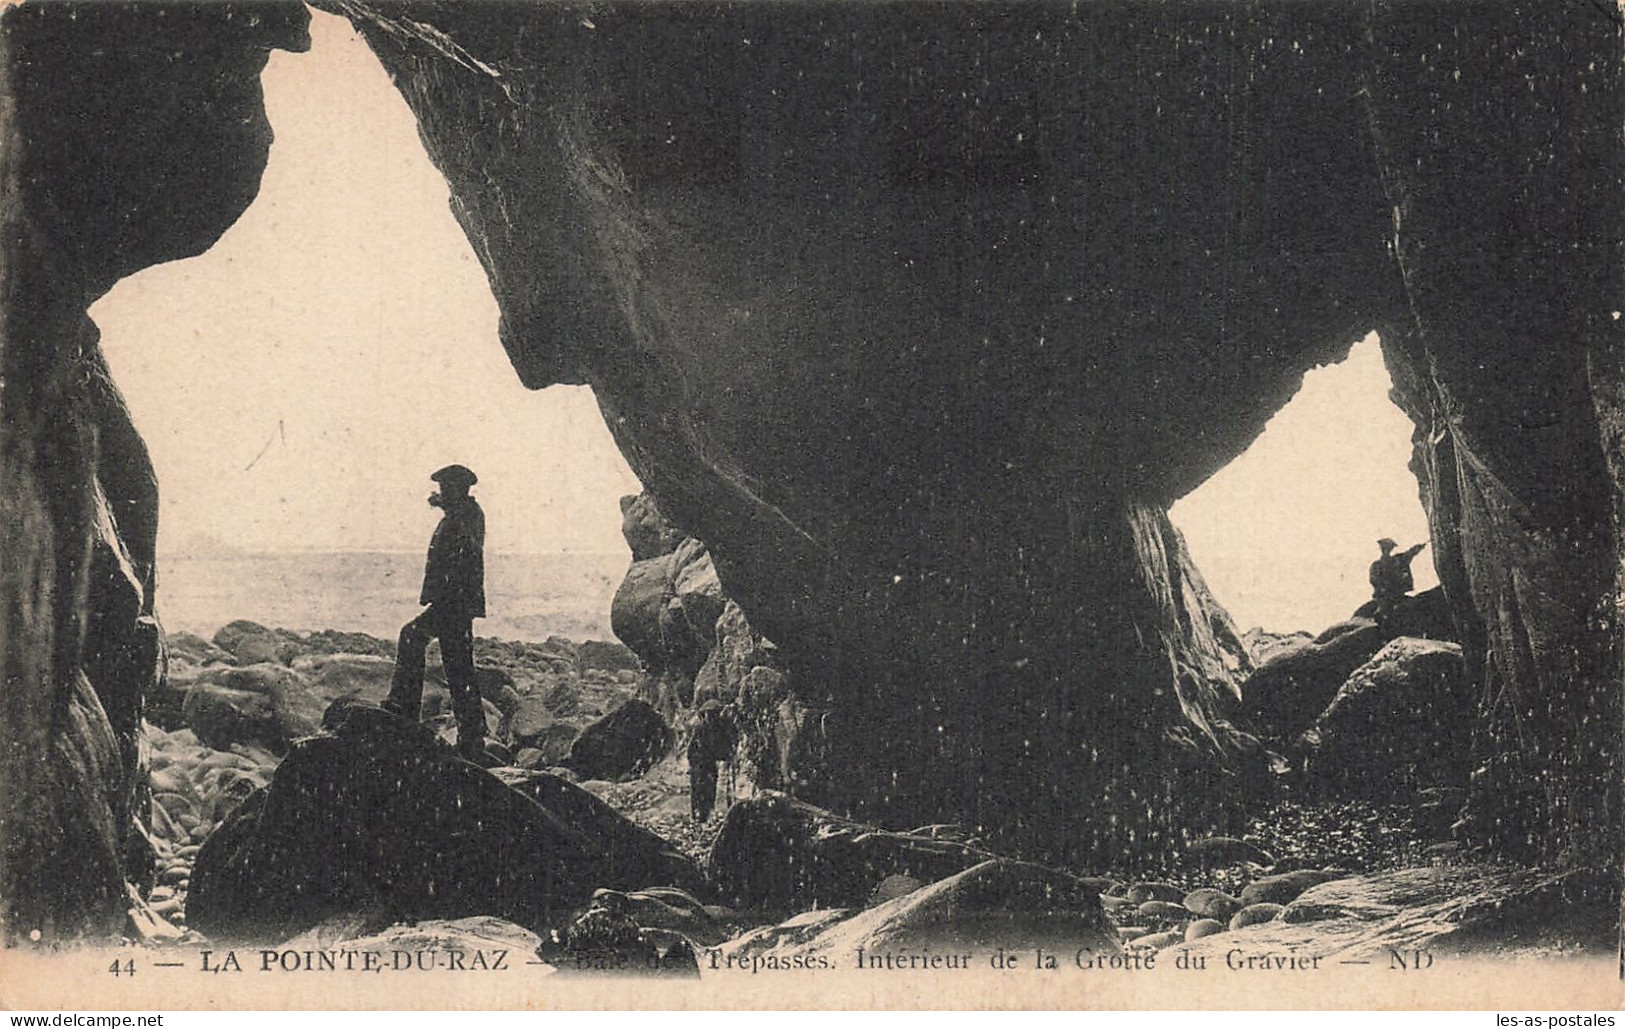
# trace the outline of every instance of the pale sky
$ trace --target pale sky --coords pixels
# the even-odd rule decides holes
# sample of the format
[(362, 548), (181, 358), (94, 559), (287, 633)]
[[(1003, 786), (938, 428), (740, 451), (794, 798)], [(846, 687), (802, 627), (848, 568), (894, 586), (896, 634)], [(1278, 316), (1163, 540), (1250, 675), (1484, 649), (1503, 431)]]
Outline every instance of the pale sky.
[[(447, 187), (422, 150), (410, 113), (369, 51), (343, 19), (313, 11), (309, 54), (273, 53), (263, 81), (276, 137), (260, 195), (242, 219), (206, 255), (150, 269), (124, 281), (92, 309), (113, 370), (152, 453), (162, 488), (160, 552), (189, 552), (210, 537), (244, 548), (421, 549), (439, 515), (425, 504), (431, 470), (456, 460), (477, 470), (492, 551), (623, 551), (617, 499), (640, 488), (615, 447), (587, 388), (556, 387), (537, 393), (521, 388), (497, 340), (497, 309), (475, 256), (447, 207)], [(1426, 538), (1426, 523), (1408, 470), (1410, 424), (1385, 396), (1389, 383), (1375, 341), (1366, 341), (1341, 365), (1310, 373), (1303, 390), (1248, 452), (1173, 509), (1214, 592), (1242, 627), (1316, 630), (1346, 616), (1370, 594), (1365, 573), (1380, 535), (1407, 543)], [(1415, 563), (1419, 589), (1435, 582), (1427, 550)]]
[(273, 53), (263, 79), (275, 139), (260, 194), (245, 215), (204, 256), (147, 270), (122, 282), (93, 309), (115, 377), (151, 450), (162, 492), (160, 550), (190, 549), (206, 534), (247, 549), (322, 548), (421, 549), (439, 516), (425, 501), (434, 469), (456, 461), (474, 468), (488, 521), (488, 550), (500, 551), (623, 551), (618, 498), (641, 488), (612, 442), (588, 388), (560, 386), (536, 393), (521, 387), (497, 339), (497, 307), (471, 247), (449, 211), (447, 186), (423, 151), (411, 114), (370, 52), (343, 19), (312, 11), (312, 49), (308, 54)]
[[(1368, 565), (1380, 554), (1375, 540), (1390, 536), (1404, 548), (1429, 536), (1415, 478), (1409, 473), (1411, 422), (1387, 396), (1391, 385), (1375, 335), (1356, 344), (1345, 362), (1309, 372), (1298, 395), (1270, 421), (1264, 433), (1246, 452), (1173, 507), (1170, 515), (1186, 536), (1193, 558), (1212, 590), (1243, 630), (1258, 626), (1277, 631), (1304, 629), (1314, 632), (1345, 618), (1369, 598)], [(1414, 559), (1412, 569), (1418, 591), (1437, 584), (1430, 546)]]

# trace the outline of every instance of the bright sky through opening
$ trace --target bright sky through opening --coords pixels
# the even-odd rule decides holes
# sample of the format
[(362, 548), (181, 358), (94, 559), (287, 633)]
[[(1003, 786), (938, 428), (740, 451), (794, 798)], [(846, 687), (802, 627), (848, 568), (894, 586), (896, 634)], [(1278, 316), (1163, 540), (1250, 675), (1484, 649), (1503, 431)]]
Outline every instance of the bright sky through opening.
[(423, 502), (433, 488), (428, 473), (450, 462), (466, 463), (481, 476), (475, 491), (488, 513), (491, 552), (624, 551), (617, 498), (641, 488), (614, 445), (588, 388), (558, 386), (538, 394), (522, 388), (497, 339), (497, 308), (477, 259), (447, 206), (448, 188), (423, 151), (411, 113), (374, 57), (345, 20), (312, 11), (312, 50), (307, 54), (273, 53), (263, 81), (275, 139), (259, 196), (241, 220), (201, 257), (151, 268), (122, 282), (93, 309), (114, 374), (155, 459), (162, 492), (160, 552), (184, 554), (219, 545), (245, 549), (421, 549), (439, 514)]

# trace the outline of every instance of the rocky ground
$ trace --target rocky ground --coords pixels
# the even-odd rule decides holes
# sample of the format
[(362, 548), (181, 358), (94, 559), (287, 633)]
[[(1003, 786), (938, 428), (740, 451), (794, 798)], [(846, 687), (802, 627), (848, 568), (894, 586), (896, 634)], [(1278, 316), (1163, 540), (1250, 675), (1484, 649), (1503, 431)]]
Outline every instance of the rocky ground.
[[(172, 636), (167, 691), (153, 700), (145, 735), (151, 772), (154, 876), (130, 932), (154, 944), (244, 934), (357, 938), (410, 925), (451, 942), (508, 934), (560, 965), (608, 951), (688, 955), (673, 966), (694, 973), (696, 947), (765, 960), (938, 939), (949, 909), (954, 939), (1052, 938), (1129, 955), (1196, 946), (1209, 937), (1271, 939), (1307, 953), (1377, 947), (1390, 940), (1497, 938), (1505, 910), (1606, 912), (1607, 881), (1479, 866), (1449, 840), (1462, 793), (1416, 712), (1449, 699), (1456, 684), (1453, 646), (1419, 639), (1349, 643), (1352, 630), (1269, 641), (1260, 671), (1274, 676), (1285, 661), (1295, 682), (1331, 697), (1321, 711), (1280, 714), (1281, 788), (1236, 835), (1191, 839), (1156, 868), (1052, 870), (1008, 860), (950, 824), (897, 833), (850, 821), (753, 784), (742, 770), (722, 775), (716, 813), (703, 825), (691, 820), (683, 741), (689, 725), (631, 653), (618, 644), (479, 640), (476, 656), (491, 734), (486, 771), (452, 756), (455, 733), (441, 669), (431, 661), (422, 727), (399, 721), (375, 708), (389, 688), (392, 644), (360, 633), (299, 634), (234, 622), (210, 640)], [(453, 842), (495, 833), (479, 853), (501, 852), (512, 868), (460, 864)], [(1579, 929), (1543, 944), (1558, 953), (1578, 945)], [(1380, 735), (1382, 746), (1358, 746), (1361, 736)], [(1612, 916), (1597, 914), (1600, 939)], [(321, 870), (306, 883), (298, 868)]]
[[(192, 866), (202, 843), (245, 798), (269, 783), (283, 755), (297, 739), (319, 732), (322, 712), (340, 698), (380, 702), (389, 690), (394, 643), (360, 633), (325, 632), (305, 634), (234, 621), (208, 641), (184, 632), (170, 636), (167, 689), (151, 702), (143, 737), (148, 751), (152, 799), (151, 839), (156, 861), (150, 911), (184, 930)], [(557, 636), (539, 644), (478, 639), (476, 657), (489, 728), (492, 762), (525, 769), (550, 768), (663, 837), (696, 861), (702, 858), (719, 829), (725, 805), (704, 825), (690, 818), (687, 773), (669, 738), (609, 740), (593, 751), (576, 741), (643, 693), (647, 681), (632, 653), (618, 643), (578, 643)], [(456, 731), (436, 647), (431, 647), (424, 702), (423, 721), (443, 742), (454, 742)], [(571, 767), (573, 749), (577, 764), (622, 764), (617, 780), (581, 777)], [(729, 779), (725, 776), (718, 795), (728, 797)]]

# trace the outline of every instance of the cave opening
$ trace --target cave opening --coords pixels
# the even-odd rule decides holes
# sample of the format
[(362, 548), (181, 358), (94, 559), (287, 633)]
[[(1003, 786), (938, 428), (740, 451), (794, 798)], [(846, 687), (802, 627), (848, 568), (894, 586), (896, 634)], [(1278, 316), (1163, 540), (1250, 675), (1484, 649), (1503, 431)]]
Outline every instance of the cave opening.
[[(1169, 515), (1185, 535), (1193, 558), (1218, 599), (1243, 631), (1256, 629), (1283, 636), (1306, 631), (1311, 637), (1348, 618), (1372, 597), (1367, 568), (1378, 554), (1377, 540), (1391, 537), (1403, 548), (1429, 540), (1429, 527), (1414, 474), (1410, 470), (1412, 422), (1389, 396), (1392, 385), (1376, 332), (1355, 343), (1343, 361), (1308, 371), (1298, 392), (1272, 419), (1248, 449), (1171, 508)], [(1418, 594), (1439, 584), (1430, 548), (1424, 548), (1411, 566)]]
[[(814, 773), (829, 773), (823, 796), (856, 804), (873, 781), (875, 823), (924, 827), (922, 843), (938, 854), (940, 815), (978, 829), (992, 826), (1002, 853), (1041, 857), (1060, 866), (1112, 871), (1193, 831), (1229, 828), (1213, 819), (1215, 790), (1244, 775), (1281, 770), (1257, 747), (1258, 742), (1301, 743), (1302, 762), (1288, 762), (1320, 784), (1316, 787), (1392, 795), (1395, 781), (1417, 801), (1406, 808), (1430, 811), (1431, 837), (1463, 848), (1443, 852), (1602, 868), (1618, 850), (1617, 350), (1574, 302), (1594, 281), (1576, 257), (1600, 252), (1595, 222), (1574, 216), (1608, 183), (1582, 177), (1550, 176), (1565, 187), (1560, 193), (1532, 179), (1491, 181), (1487, 188), (1461, 189), (1484, 168), (1547, 169), (1555, 156), (1560, 167), (1609, 167), (1591, 159), (1597, 139), (1614, 140), (1606, 102), (1594, 105), (1556, 103), (1547, 82), (1578, 82), (1564, 49), (1522, 25), (1487, 37), (1500, 49), (1525, 54), (1543, 74), (1523, 80), (1467, 75), (1460, 90), (1475, 89), (1475, 80), (1487, 85), (1486, 97), (1529, 93), (1530, 117), (1558, 111), (1576, 121), (1577, 132), (1535, 132), (1512, 148), (1512, 162), (1486, 159), (1480, 140), (1507, 143), (1501, 133), (1482, 131), (1502, 123), (1498, 102), (1476, 112), (1441, 98), (1465, 95), (1436, 72), (1458, 62), (1470, 71), (1492, 71), (1469, 58), (1484, 46), (1379, 16), (1353, 27), (1378, 45), (1327, 49), (1330, 82), (1351, 85), (1358, 77), (1393, 89), (1322, 89), (1326, 79), (1302, 74), (1308, 55), (1266, 61), (1267, 50), (1254, 48), (1259, 71), (1277, 70), (1275, 78), (1203, 74), (1200, 69), (1168, 76), (1155, 104), (1099, 92), (1118, 76), (1119, 64), (1074, 62), (1067, 77), (1047, 76), (1048, 65), (1010, 62), (1044, 72), (1033, 92), (1103, 100), (1078, 124), (1133, 129), (1119, 137), (1138, 144), (1124, 178), (1129, 202), (1113, 191), (1102, 202), (1107, 209), (1148, 210), (1136, 201), (1162, 196), (1166, 169), (1201, 169), (1211, 148), (1170, 146), (1183, 163), (1161, 161), (1158, 140), (1247, 140), (1247, 135), (1146, 131), (1150, 109), (1174, 118), (1182, 111), (1198, 126), (1200, 110), (1181, 108), (1176, 97), (1216, 86), (1218, 102), (1242, 99), (1262, 147), (1240, 169), (1277, 167), (1252, 212), (1274, 212), (1277, 193), (1308, 200), (1322, 214), (1281, 245), (1266, 223), (1264, 231), (1234, 234), (1214, 223), (1214, 238), (1252, 240), (1244, 253), (1263, 260), (1255, 284), (1263, 288), (1232, 305), (1230, 285), (1203, 295), (1246, 317), (1234, 331), (1214, 333), (1209, 304), (1165, 306), (1186, 309), (1184, 325), (1199, 327), (1207, 369), (1234, 373), (1234, 390), (1208, 390), (1186, 418), (1144, 426), (1157, 431), (1158, 446), (1137, 439), (1136, 418), (1172, 408), (1162, 394), (1125, 409), (1107, 386), (1137, 379), (1162, 359), (1184, 355), (1161, 349), (1121, 348), (1121, 363), (1105, 362), (1091, 411), (1100, 424), (1061, 420), (1080, 429), (1058, 442), (1022, 429), (1050, 426), (1057, 383), (1044, 376), (994, 373), (994, 336), (941, 334), (939, 348), (902, 364), (894, 386), (878, 398), (853, 390), (845, 404), (803, 387), (832, 368), (839, 382), (875, 382), (870, 366), (845, 350), (795, 347), (799, 360), (707, 390), (713, 410), (700, 410), (683, 386), (707, 380), (712, 367), (756, 367), (750, 360), (696, 360), (685, 325), (716, 325), (716, 305), (696, 303), (671, 321), (612, 338), (626, 311), (611, 301), (693, 297), (696, 283), (712, 287), (705, 297), (727, 297), (738, 282), (695, 273), (695, 241), (664, 235), (644, 279), (627, 271), (620, 247), (591, 253), (565, 285), (609, 282), (608, 302), (591, 306), (602, 346), (560, 359), (560, 350), (582, 339), (558, 338), (554, 311), (512, 304), (542, 294), (581, 300), (579, 290), (533, 289), (533, 278), (570, 262), (554, 260), (559, 239), (580, 241), (580, 232), (549, 235), (550, 228), (582, 229), (573, 208), (559, 219), (557, 186), (603, 167), (592, 160), (596, 145), (578, 126), (524, 117), (524, 108), (492, 129), (493, 110), (507, 110), (501, 97), (558, 95), (589, 110), (624, 99), (622, 68), (643, 71), (652, 53), (644, 41), (661, 39), (663, 32), (610, 32), (613, 11), (592, 18), (538, 8), (550, 21), (534, 21), (528, 38), (513, 30), (524, 20), (505, 7), (497, 15), (424, 8), (406, 15), (360, 3), (342, 5), (360, 17), (381, 59), (412, 98), (428, 149), (444, 167), (483, 263), (522, 286), (500, 290), (507, 341), (531, 382), (576, 381), (591, 372), (618, 437), (663, 499), (716, 551), (716, 583), (724, 576), (787, 654), (842, 650), (827, 689), (815, 682), (801, 707), (774, 668), (758, 663), (740, 683), (773, 704), (774, 725), (787, 725)], [(43, 345), (4, 347), (5, 376), (31, 387), (7, 393), (6, 446), (0, 447), (0, 518), (7, 525), (4, 778), (15, 787), (0, 817), (29, 846), (10, 848), (0, 863), (7, 935), (27, 926), (104, 936), (121, 925), (130, 888), (158, 908), (179, 911), (207, 931), (210, 873), (200, 846), (233, 846), (245, 838), (234, 832), (211, 835), (221, 819), (243, 810), (184, 740), (164, 757), (188, 763), (198, 802), (166, 790), (166, 802), (147, 791), (143, 721), (174, 716), (176, 703), (196, 727), (203, 697), (226, 713), (239, 700), (237, 685), (256, 679), (271, 696), (291, 674), (265, 666), (261, 648), (240, 648), (232, 668), (176, 658), (152, 615), (153, 517), (157, 507), (145, 451), (110, 385), (82, 300), (146, 264), (200, 252), (245, 210), (256, 191), (268, 139), (262, 131), (256, 82), (263, 64), (263, 44), (299, 46), (303, 8), (289, 4), (282, 32), (255, 16), (245, 27), (217, 9), (192, 22), (192, 50), (175, 53), (165, 38), (173, 35), (155, 19), (125, 5), (69, 9), (59, 18), (49, 4), (8, 11), (7, 28), (45, 10), (15, 63), (26, 168), (22, 203), (8, 206), (7, 275), (15, 273), (6, 313)], [(1329, 360), (1330, 349), (1306, 347), (1298, 326), (1315, 325), (1334, 307), (1367, 325), (1408, 327), (1385, 341), (1401, 403), (1415, 420), (1420, 480), (1440, 549), (1450, 548), (1437, 565), (1452, 591), (1457, 654), (1445, 653), (1444, 641), (1396, 633), (1375, 621), (1304, 649), (1325, 674), (1310, 704), (1279, 705), (1272, 740), (1227, 731), (1225, 696), (1200, 696), (1185, 688), (1215, 680), (1233, 682), (1248, 670), (1230, 622), (1202, 588), (1189, 554), (1168, 521), (1166, 504), (1218, 462), (1186, 461), (1182, 477), (1168, 472), (1127, 490), (1114, 469), (1101, 504), (1089, 489), (1057, 489), (1054, 455), (1073, 468), (1065, 443), (1083, 440), (1089, 453), (1117, 453), (1101, 444), (1138, 443), (1131, 450), (1152, 469), (1154, 457), (1176, 456), (1193, 434), (1234, 428), (1222, 435), (1222, 458), (1262, 431), (1262, 423), (1310, 360)], [(314, 527), (387, 523), (422, 507), (422, 471), (446, 460), (444, 453), (408, 462), (398, 453), (428, 423), (443, 441), (451, 438), (445, 416), (423, 401), (432, 371), (407, 377), (376, 446), (344, 427), (324, 431), (282, 409), (285, 394), (323, 409), (354, 403), (356, 376), (340, 373), (340, 357), (406, 366), (415, 323), (369, 349), (342, 337), (326, 361), (315, 360), (296, 384), (281, 389), (262, 364), (225, 355), (202, 370), (171, 365), (161, 373), (203, 388), (205, 396), (165, 405), (212, 415), (195, 419), (209, 434), (173, 444), (196, 454), (230, 444), (244, 451), (211, 477), (213, 503), (178, 504), (173, 469), (164, 470), (175, 507), (166, 521), (166, 549), (184, 549), (180, 513), (241, 505), (261, 518), (261, 531), (308, 535)], [(467, 854), (483, 845), (460, 833), (466, 811), (489, 829), (517, 810), (485, 777), (465, 776), (480, 801), (406, 786), (405, 774), (426, 769), (423, 736), (392, 732), (341, 711), (330, 727), (325, 712), (301, 710), (264, 728), (289, 749), (342, 772), (381, 766), (339, 759), (342, 735), (411, 759), (372, 775), (363, 812), (325, 809), (353, 847), (355, 883), (396, 882), (447, 854)], [(929, 301), (968, 280), (954, 263), (897, 271), (894, 252), (845, 247), (838, 264), (820, 252), (811, 267), (776, 268), (779, 277), (818, 287), (778, 310), (784, 321), (806, 326), (804, 343), (843, 337), (839, 325), (871, 321), (877, 331), (906, 326)], [(953, 434), (915, 449), (948, 458), (975, 457), (980, 478), (950, 471), (965, 467), (957, 459), (893, 492), (917, 494), (912, 512), (900, 510), (888, 495), (868, 505), (841, 504), (848, 497), (869, 498), (875, 464), (839, 460), (802, 465), (782, 459), (830, 449), (823, 445), (856, 422), (879, 439), (910, 445), (960, 418), (981, 441)], [(747, 59), (694, 60), (731, 53), (737, 35), (747, 42), (761, 34), (727, 33), (727, 47), (662, 47), (670, 81), (691, 81), (669, 68), (702, 68), (743, 102), (750, 92), (733, 87), (773, 82), (774, 70), (793, 67), (770, 59), (783, 51), (836, 73), (823, 81), (838, 86), (855, 63), (830, 62), (811, 34), (779, 34), (786, 49), (753, 48)], [(1372, 204), (1313, 203), (1321, 191), (1297, 192), (1332, 163), (1285, 128), (1313, 125), (1320, 141), (1351, 141), (1365, 151), (1365, 132), (1379, 129), (1382, 194), (1406, 197), (1390, 239), (1388, 206), (1375, 202), (1381, 193), (1366, 180), (1362, 188)], [(1320, 716), (1331, 712), (1355, 662), (1388, 651), (1390, 662), (1429, 663), (1428, 676), (1395, 676), (1430, 691), (1422, 718), (1408, 693), (1344, 731), (1340, 749)], [(258, 886), (287, 879), (258, 873), (268, 868), (315, 871), (328, 880), (334, 847), (310, 854), (237, 850), (228, 864), (255, 877), (216, 893), (215, 917), (229, 917), (221, 898), (281, 916), (291, 900), (321, 903), (324, 895), (296, 886), (284, 895), (259, 892)], [(386, 236), (337, 218), (343, 232), (372, 246), (320, 278), (339, 293), (371, 296), (376, 308), (403, 304), (401, 282), (416, 286), (434, 276), (388, 276), (392, 291), (355, 285), (358, 273), (395, 256)], [(806, 212), (792, 203), (762, 204), (760, 195), (716, 198), (712, 181), (698, 176), (694, 190), (801, 248)], [(142, 340), (197, 338), (198, 349), (217, 335), (246, 340), (250, 357), (280, 351), (284, 337), (266, 338), (258, 324), (223, 333), (201, 331), (170, 310)], [(1131, 250), (1116, 285), (1131, 287), (1118, 314), (1134, 325), (1145, 310), (1132, 298), (1169, 296), (1150, 251)], [(1251, 503), (1241, 531), (1233, 514), (1227, 537), (1284, 549), (1281, 532), (1256, 517), (1269, 506), (1283, 507), (1281, 483), (1296, 477), (1280, 471)], [(904, 58), (942, 48), (900, 18), (864, 36), (875, 52), (897, 56), (890, 67), (907, 73)], [(556, 865), (484, 836), (489, 854), (514, 858), (518, 867), (499, 867), (490, 884), (495, 896), (512, 897), (515, 885), (576, 863)], [(1019, 275), (987, 278), (990, 297), (1021, 318), (1048, 309), (1032, 297), (1055, 283), (1036, 277), (1027, 292)], [(831, 124), (786, 110), (740, 142), (816, 141)], [(891, 570), (917, 539), (944, 540), (929, 549), (955, 572), (918, 583)], [(1340, 566), (1339, 580), (1352, 580), (1352, 598), (1338, 601), (1335, 616), (1365, 590), (1360, 584), (1374, 535), (1415, 539), (1387, 524), (1349, 533), (1364, 549)], [(274, 233), (286, 262), (302, 268), (310, 262), (293, 204), (255, 206), (284, 220)], [(471, 54), (530, 53), (527, 43), (542, 38), (562, 39), (559, 65), (513, 61), (494, 70), (471, 59)], [(706, 357), (751, 353), (745, 344), (771, 336), (756, 306), (739, 309), (735, 337)], [(847, 307), (848, 287), (864, 268), (885, 264), (885, 281), (907, 285)], [(536, 435), (514, 419), (493, 416), (489, 389), (454, 400), (500, 426), (510, 441)], [(1347, 269), (1349, 280), (1364, 280), (1354, 308), (1301, 286), (1339, 278), (1320, 273)], [(357, 681), (388, 666), (388, 657), (338, 652), (319, 656)], [(688, 206), (673, 184), (631, 197), (640, 216)], [(247, 295), (241, 283), (210, 283), (194, 266), (171, 266), (194, 276), (185, 295), (195, 301), (235, 292)], [(683, 867), (618, 884), (584, 879), (571, 887), (643, 887), (656, 878), (682, 886), (697, 867), (685, 857)], [(297, 302), (314, 310), (314, 324), (336, 319), (314, 289), (273, 290), (279, 306)], [(1551, 245), (1509, 252), (1505, 224), (1549, 228)], [(1112, 9), (1087, 9), (1095, 28), (1132, 38), (1145, 28)], [(1360, 238), (1358, 267), (1342, 251), (1310, 246), (1329, 218), (1337, 238)], [(366, 516), (357, 500), (378, 499), (396, 479), (389, 461), (402, 460), (400, 504)], [(618, 228), (628, 205), (609, 203), (601, 191), (584, 195), (599, 224)], [(866, 157), (908, 125), (876, 120), (853, 155)], [(419, 896), (439, 904), (464, 868), (418, 879)], [(593, 677), (595, 705), (608, 691), (640, 682), (632, 668)], [(1062, 335), (1009, 335), (1061, 356), (1043, 359), (1039, 369), (1068, 366), (1069, 349), (1044, 345)], [(550, 931), (553, 914), (527, 906), (498, 909), (540, 932)], [(129, 54), (94, 41), (122, 39), (133, 28), (161, 47)], [(377, 169), (354, 172), (340, 166), (321, 180), (377, 188)], [(269, 829), (253, 844), (276, 847), (293, 837), (325, 843), (324, 833)], [(988, 413), (1039, 412), (1032, 422), (999, 421), (1014, 432), (979, 432)], [(1329, 464), (1347, 464), (1347, 450), (1368, 440), (1359, 429), (1341, 429), (1344, 450), (1324, 459), (1312, 479)], [(1057, 170), (1064, 173), (1079, 152), (1070, 133), (1054, 137)], [(963, 48), (962, 75), (984, 77), (984, 46)], [(449, 347), (442, 331), (433, 353), (495, 354), (487, 341)], [(1348, 102), (1333, 119), (1302, 117), (1334, 93)], [(858, 193), (846, 216), (884, 207), (881, 191)], [(458, 846), (411, 851), (438, 824)], [(867, 418), (919, 392), (909, 418)], [(815, 168), (786, 198), (857, 162)], [(1008, 120), (976, 121), (975, 140), (1004, 134)], [(1044, 219), (1067, 242), (1067, 229), (1100, 224), (1089, 219)], [(238, 753), (244, 773), (269, 774), (270, 751), (265, 760)], [(1346, 852), (1316, 854), (1315, 865), (1349, 869)], [(1530, 340), (1586, 339), (1588, 347), (1529, 347)], [(336, 470), (323, 457), (362, 455), (370, 463)], [(305, 518), (310, 504), (342, 500), (339, 512)], [(811, 401), (786, 411), (772, 403), (799, 390)], [(1362, 491), (1345, 483), (1339, 491), (1342, 507), (1355, 508)], [(212, 416), (223, 409), (247, 422), (239, 434)], [(759, 864), (740, 862), (745, 873), (789, 867), (774, 858)], [(1276, 699), (1304, 693), (1284, 672)], [(279, 776), (285, 791), (313, 781), (297, 773)], [(277, 490), (249, 491), (273, 472), (283, 477)], [(886, 93), (865, 88), (873, 110), (887, 110)], [(389, 840), (370, 831), (374, 826), (404, 827), (406, 832)], [(356, 799), (345, 782), (316, 794)], [(1320, 620), (1293, 606), (1289, 626)], [(232, 400), (244, 392), (264, 398), (252, 410)], [(1617, 99), (1617, 83), (1599, 82), (1595, 95)], [(770, 423), (755, 416), (764, 407), (792, 417)], [(500, 526), (532, 526), (528, 516), (493, 519)], [(1271, 154), (1312, 156), (1315, 166), (1300, 166)], [(807, 481), (821, 488), (835, 475), (840, 491), (797, 489)], [(326, 914), (313, 908), (295, 912), (302, 925)], [(858, 904), (874, 895), (865, 881), (849, 899)], [(489, 486), (506, 481), (475, 458)], [(461, 318), (416, 319), (432, 326), (465, 324)], [(1243, 702), (1266, 694), (1248, 677)], [(1315, 842), (1342, 847), (1337, 833), (1317, 833)], [(531, 159), (556, 157), (545, 179)], [(86, 199), (77, 184), (114, 188)], [(341, 890), (324, 896), (347, 905), (357, 894)], [(1185, 332), (1156, 333), (1153, 340), (1184, 341)], [(347, 129), (373, 127), (363, 118), (342, 119)], [(58, 46), (57, 41), (81, 34), (88, 45)], [(1600, 67), (1618, 47), (1594, 48)], [(420, 523), (402, 547), (422, 546)], [(494, 370), (490, 382), (510, 383), (509, 369)], [(633, 353), (659, 360), (641, 365), (623, 359)], [(284, 813), (313, 810), (301, 804), (278, 804)], [(314, 723), (332, 734), (296, 735)], [(1327, 671), (1326, 652), (1348, 659)], [(1201, 178), (1191, 208), (1210, 192)], [(756, 446), (758, 435), (793, 445)], [(1275, 854), (1296, 863), (1302, 856), (1276, 847)], [(617, 231), (611, 237), (620, 244), (642, 242)], [(113, 308), (97, 309), (115, 332)], [(1071, 501), (1062, 511), (1052, 502), (1061, 491)], [(658, 614), (694, 617), (664, 604)], [(1398, 257), (1403, 282), (1386, 272)], [(146, 423), (147, 435), (160, 442), (166, 434)], [(581, 709), (578, 719), (598, 718), (601, 710)], [(1024, 227), (1024, 204), (1009, 212)], [(1415, 756), (1443, 758), (1425, 769)], [(899, 797), (914, 782), (930, 788)], [(1191, 374), (1183, 381), (1208, 382), (1213, 376)], [(529, 469), (507, 481), (532, 481)], [(236, 825), (258, 817), (250, 807)], [(849, 900), (817, 895), (814, 903)]]
[(313, 11), (308, 53), (274, 52), (261, 80), (275, 137), (259, 194), (245, 215), (207, 253), (128, 276), (92, 308), (109, 364), (152, 456), (160, 487), (158, 608), (167, 628), (207, 636), (236, 618), (287, 629), (362, 631), (388, 639), (415, 610), (424, 550), (437, 516), (425, 503), (431, 470), (454, 461), (473, 466), (482, 479), (474, 491), (486, 510), (489, 617), (478, 631), (503, 639), (610, 639), (609, 602), (628, 562), (617, 499), (642, 488), (610, 438), (589, 386), (553, 386), (536, 393), (521, 386), (497, 339), (498, 311), (482, 268), (448, 206), (448, 187), (424, 151), (412, 114), (365, 43), (343, 18)]

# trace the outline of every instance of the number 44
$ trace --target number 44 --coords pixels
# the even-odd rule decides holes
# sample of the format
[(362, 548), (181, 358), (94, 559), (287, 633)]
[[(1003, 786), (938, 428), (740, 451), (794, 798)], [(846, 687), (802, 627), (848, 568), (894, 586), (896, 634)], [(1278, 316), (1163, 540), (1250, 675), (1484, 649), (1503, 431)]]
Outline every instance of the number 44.
[(126, 975), (132, 976), (136, 974), (136, 966), (133, 958), (122, 961), (115, 960), (110, 966), (108, 971), (115, 976)]

